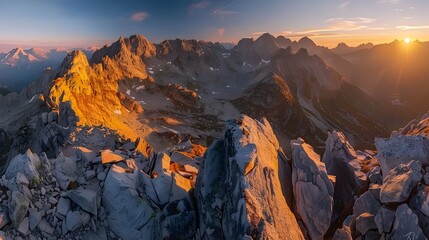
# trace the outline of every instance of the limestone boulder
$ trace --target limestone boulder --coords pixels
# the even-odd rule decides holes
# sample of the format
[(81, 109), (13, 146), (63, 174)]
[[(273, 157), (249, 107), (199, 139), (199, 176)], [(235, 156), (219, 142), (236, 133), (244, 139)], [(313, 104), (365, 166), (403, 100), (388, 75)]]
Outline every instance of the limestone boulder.
[(395, 216), (395, 220), (393, 225), (393, 229), (389, 239), (395, 240), (406, 239), (426, 239), (419, 225), (418, 218), (408, 206), (407, 204), (402, 204), (397, 208)]
[(377, 155), (377, 159), (380, 165), (384, 179), (386, 177), (390, 170), (394, 168), (400, 164), (405, 164), (412, 160), (418, 161), (421, 165), (425, 166), (429, 166), (429, 139), (424, 136), (420, 135), (410, 136), (412, 135), (403, 135), (397, 134), (392, 136), (388, 139), (380, 138), (375, 139), (375, 145), (378, 151)]
[(380, 197), (380, 201), (383, 203), (402, 202), (406, 201), (409, 197), (412, 191), (416, 186), (418, 182), (422, 179), (422, 169), (420, 163), (416, 161), (411, 161), (406, 164), (400, 164), (396, 167), (390, 170), (388, 174), (385, 177), (383, 183), (381, 187)]
[(296, 201), (296, 209), (298, 216), (303, 222), (311, 239), (322, 239), (329, 227), (333, 208), (333, 200), (334, 188), (332, 183), (329, 179), (326, 171), (325, 164), (320, 160), (320, 156), (315, 152), (311, 146), (306, 143), (301, 139), (291, 141), (292, 153), (292, 180), (293, 190)]

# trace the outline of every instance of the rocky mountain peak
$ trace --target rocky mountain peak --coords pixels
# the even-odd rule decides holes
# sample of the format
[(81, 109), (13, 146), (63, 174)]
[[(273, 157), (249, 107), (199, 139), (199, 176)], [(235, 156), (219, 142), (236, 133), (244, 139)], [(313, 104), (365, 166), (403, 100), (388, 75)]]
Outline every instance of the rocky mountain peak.
[(254, 41), (253, 46), (256, 51), (262, 58), (262, 59), (269, 60), (274, 53), (280, 48), (277, 43), (275, 37), (268, 33), (264, 33), (264, 34)]
[(133, 35), (126, 39), (125, 40), (125, 41), (129, 50), (133, 53), (143, 58), (148, 58), (156, 56), (156, 48), (153, 43), (148, 40), (142, 35)]
[(284, 37), (283, 35), (279, 35), (276, 39), (277, 44), (282, 48), (286, 48), (292, 45), (293, 41), (288, 38)]
[(313, 39), (312, 41), (309, 37), (305, 37), (301, 38), (298, 42), (298, 45), (299, 43), (302, 47), (306, 48), (310, 47), (314, 47), (318, 46), (314, 43)]
[(27, 67), (30, 62), (38, 61), (38, 59), (34, 56), (30, 54), (29, 54), (24, 50), (22, 48), (18, 47), (5, 54), (0, 58), (0, 62), (1, 64), (5, 64), (13, 67), (21, 64), (26, 66)]
[(234, 50), (235, 48), (239, 49), (243, 48), (247, 48), (253, 45), (253, 39), (251, 38), (244, 38), (240, 39), (236, 46), (235, 45)]
[(133, 55), (137, 56), (141, 58), (150, 58), (156, 56), (156, 48), (154, 44), (149, 41), (142, 35), (133, 35), (128, 38), (122, 36), (115, 42), (110, 46), (105, 46), (102, 48), (95, 51), (91, 59), (91, 62), (98, 63), (102, 62), (102, 58), (106, 56), (112, 59), (129, 58), (129, 55)]
[(73, 50), (67, 54), (62, 63), (57, 74), (57, 76), (62, 76), (68, 74), (78, 74), (81, 76), (85, 76), (87, 67), (89, 67), (89, 63), (87, 58), (85, 54), (80, 50)]
[(255, 40), (255, 42), (259, 40), (260, 41), (275, 41), (275, 37), (269, 33), (265, 33), (263, 34)]
[(338, 43), (336, 47), (337, 48), (348, 48), (349, 47), (346, 43), (342, 42), (340, 43)]

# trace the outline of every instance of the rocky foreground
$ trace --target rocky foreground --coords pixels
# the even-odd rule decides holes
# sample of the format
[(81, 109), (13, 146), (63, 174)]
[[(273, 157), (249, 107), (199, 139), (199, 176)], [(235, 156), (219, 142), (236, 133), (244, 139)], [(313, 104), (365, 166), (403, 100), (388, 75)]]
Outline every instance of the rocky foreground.
[(376, 139), (377, 151), (355, 151), (342, 133), (334, 131), (328, 135), (325, 152), (321, 158), (303, 139), (291, 140), (292, 155), (291, 160), (284, 154), (270, 125), (266, 119), (257, 121), (243, 115), (241, 119), (228, 121), (224, 137), (216, 141), (207, 149), (187, 141), (161, 152), (146, 156), (138, 150), (139, 143), (112, 138), (108, 130), (101, 128), (82, 128), (61, 146), (57, 157), (49, 159), (45, 153), (36, 154), (29, 150), (12, 158), (1, 180), (0, 239), (283, 239), (426, 239), (429, 235), (429, 142), (425, 135), (418, 134), (418, 128), (424, 129), (429, 119), (424, 119), (395, 133), (388, 139)]

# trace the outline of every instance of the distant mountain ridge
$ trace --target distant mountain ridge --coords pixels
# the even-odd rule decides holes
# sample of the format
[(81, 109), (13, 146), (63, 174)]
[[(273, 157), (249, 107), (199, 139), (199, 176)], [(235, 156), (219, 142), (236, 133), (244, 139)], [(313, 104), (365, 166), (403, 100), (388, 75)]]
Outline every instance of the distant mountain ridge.
[[(43, 69), (50, 67), (56, 69), (70, 50), (62, 48), (54, 49), (48, 49), (36, 48), (24, 49), (18, 47), (6, 53), (0, 53), (0, 84), (4, 85), (8, 88), (14, 91), (18, 91), (35, 80), (42, 74)], [(93, 54), (94, 49), (89, 48), (82, 51), (89, 57)]]

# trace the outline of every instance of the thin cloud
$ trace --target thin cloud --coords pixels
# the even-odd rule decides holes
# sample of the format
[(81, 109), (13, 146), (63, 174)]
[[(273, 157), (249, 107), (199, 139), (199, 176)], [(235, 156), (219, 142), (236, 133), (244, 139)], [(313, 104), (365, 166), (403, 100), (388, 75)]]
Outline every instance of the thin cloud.
[(211, 12), (211, 15), (215, 15), (223, 17), (229, 15), (234, 15), (240, 13), (236, 11), (227, 10), (227, 8), (229, 8), (232, 4), (232, 2), (230, 3), (225, 6), (221, 8), (216, 9)]
[(326, 28), (328, 29), (335, 30), (350, 31), (357, 30), (365, 28), (368, 28), (368, 24), (370, 24), (376, 21), (376, 19), (370, 18), (361, 17), (358, 17), (354, 18), (334, 18), (328, 19), (325, 21), (331, 25)]
[(217, 33), (219, 36), (223, 36), (225, 32), (225, 28), (218, 28), (217, 31)]
[(341, 36), (343, 36), (338, 33), (332, 32), (321, 32), (303, 31), (299, 32), (287, 31), (283, 31), (278, 34), (289, 38), (314, 37), (326, 37)]
[(132, 22), (133, 21), (140, 22), (144, 21), (145, 19), (149, 17), (149, 14), (146, 12), (138, 12), (134, 13), (131, 17)]
[(423, 29), (429, 29), (429, 25), (399, 25), (401, 26), (396, 26), (397, 29), (404, 30), (408, 30)]
[(195, 11), (208, 8), (208, 7), (210, 3), (209, 1), (203, 0), (201, 1), (200, 1), (196, 3), (190, 5), (189, 8), (189, 14), (193, 14)]
[(234, 15), (240, 13), (236, 11), (230, 11), (221, 9), (217, 9), (217, 10), (212, 11), (211, 15), (225, 16), (230, 15)]
[(401, 0), (379, 0), (378, 3), (381, 4), (390, 4), (392, 5), (397, 4), (401, 2)]
[(285, 31), (281, 34), (288, 37), (319, 36), (337, 36), (344, 35), (345, 32), (350, 32), (363, 29), (368, 30), (380, 30), (385, 29), (380, 27), (373, 27), (369, 25), (376, 21), (376, 19), (361, 17), (354, 18), (331, 18), (326, 20), (327, 26), (321, 28), (311, 29), (296, 31)]
[(253, 36), (259, 36), (267, 32), (254, 32), (250, 34)]
[(341, 3), (339, 7), (341, 9), (343, 9), (347, 7), (350, 3), (349, 1), (344, 1), (346, 2)]

